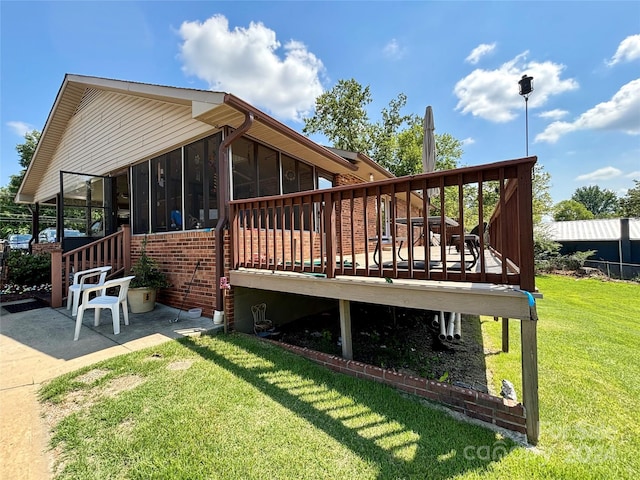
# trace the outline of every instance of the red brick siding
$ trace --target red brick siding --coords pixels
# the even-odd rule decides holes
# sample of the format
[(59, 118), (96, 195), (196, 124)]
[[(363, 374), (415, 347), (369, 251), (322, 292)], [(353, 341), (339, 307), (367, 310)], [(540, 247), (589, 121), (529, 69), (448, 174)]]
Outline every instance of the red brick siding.
[(51, 251), (61, 249), (61, 243), (34, 243), (32, 246), (32, 254), (49, 253), (49, 255)]
[[(181, 307), (190, 282), (194, 278), (184, 305), (184, 309), (199, 307), (203, 309), (202, 315), (212, 317), (215, 306), (215, 297), (218, 291), (215, 276), (215, 251), (216, 247), (215, 234), (213, 230), (194, 231), (147, 235), (147, 254), (157, 261), (162, 271), (166, 273), (173, 287), (159, 290), (157, 300), (161, 303), (177, 308)], [(140, 254), (141, 246), (144, 236), (137, 235), (131, 238), (132, 264), (136, 261)], [(194, 277), (194, 270), (199, 259), (200, 263)]]
[[(234, 290), (232, 286), (230, 289), (222, 291), (224, 298), (224, 313), (226, 322), (229, 330), (234, 330)], [(224, 230), (224, 276), (229, 279), (231, 260), (231, 238), (228, 230)], [(216, 292), (220, 291), (217, 286)]]

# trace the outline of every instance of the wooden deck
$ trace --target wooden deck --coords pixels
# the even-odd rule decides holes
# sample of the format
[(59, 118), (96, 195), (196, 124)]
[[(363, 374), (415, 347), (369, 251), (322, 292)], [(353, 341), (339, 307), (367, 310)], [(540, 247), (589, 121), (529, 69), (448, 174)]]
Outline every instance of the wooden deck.
[[(343, 357), (352, 359), (349, 302), (354, 301), (431, 310), (503, 317), (503, 335), (509, 319), (519, 319), (521, 326), (523, 401), (526, 411), (527, 436), (530, 442), (537, 443), (539, 432), (536, 314), (535, 299), (540, 297), (535, 288), (533, 251), (532, 176), (535, 157), (393, 179), (271, 197), (230, 201), (231, 243), (229, 281), (232, 286), (335, 299), (339, 302)], [(467, 248), (456, 250), (450, 239), (467, 237), (470, 222), (488, 227), (478, 235), (476, 256)], [(456, 224), (439, 232), (441, 245), (429, 246), (427, 240), (435, 233), (430, 224), (437, 213), (442, 226)], [(433, 189), (438, 189), (437, 204), (448, 207), (434, 212), (433, 201), (422, 194)], [(378, 257), (381, 238), (386, 238), (390, 247)], [(430, 229), (414, 228), (414, 220)]]

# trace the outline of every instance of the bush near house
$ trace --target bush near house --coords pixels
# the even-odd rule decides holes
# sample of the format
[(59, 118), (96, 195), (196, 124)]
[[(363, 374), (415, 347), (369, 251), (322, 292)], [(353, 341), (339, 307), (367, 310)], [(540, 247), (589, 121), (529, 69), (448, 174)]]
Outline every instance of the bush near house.
[(8, 283), (25, 286), (39, 285), (49, 283), (51, 279), (51, 257), (47, 254), (28, 254), (22, 251), (14, 250), (10, 252), (6, 265), (8, 269), (7, 279)]

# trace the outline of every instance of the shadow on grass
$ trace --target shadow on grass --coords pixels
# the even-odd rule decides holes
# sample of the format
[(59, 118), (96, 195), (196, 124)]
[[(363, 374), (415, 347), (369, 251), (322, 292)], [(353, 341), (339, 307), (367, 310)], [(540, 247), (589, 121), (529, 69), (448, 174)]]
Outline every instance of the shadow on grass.
[[(447, 478), (470, 472), (480, 473), (487, 470), (492, 462), (499, 460), (517, 446), (507, 439), (503, 440), (490, 430), (456, 420), (445, 413), (425, 406), (415, 399), (410, 399), (391, 388), (380, 384), (335, 373), (313, 363), (249, 336), (233, 334), (217, 336), (215, 342), (204, 344), (197, 339), (186, 338), (179, 341), (203, 358), (216, 364), (259, 390), (294, 414), (305, 419), (365, 460), (378, 466), (378, 478)], [(292, 362), (292, 357), (301, 360)]]

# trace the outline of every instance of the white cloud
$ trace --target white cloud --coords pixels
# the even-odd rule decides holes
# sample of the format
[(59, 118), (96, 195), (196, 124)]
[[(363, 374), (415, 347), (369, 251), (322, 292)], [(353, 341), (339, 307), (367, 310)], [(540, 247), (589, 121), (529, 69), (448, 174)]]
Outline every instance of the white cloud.
[(541, 112), (538, 116), (541, 118), (547, 119), (558, 120), (561, 118), (565, 117), (569, 112), (565, 110), (558, 109), (554, 109), (554, 110), (547, 111), (545, 112)]
[(467, 62), (474, 65), (478, 63), (482, 57), (494, 51), (496, 46), (495, 42), (491, 44), (481, 44), (474, 49), (472, 51), (469, 55), (465, 60)]
[(17, 135), (23, 137), (28, 133), (34, 130), (33, 126), (27, 123), (19, 121), (8, 121), (7, 126)]
[(461, 142), (463, 146), (470, 145), (476, 143), (475, 139), (471, 138), (473, 137), (468, 137)]
[(621, 187), (615, 192), (616, 194), (619, 198), (626, 197), (627, 194), (629, 189), (627, 188)]
[(625, 175), (625, 177), (633, 179), (637, 179), (640, 180), (640, 170), (636, 171), (633, 171)]
[(610, 66), (613, 66), (619, 63), (632, 61), (640, 58), (640, 34), (636, 34), (627, 37), (621, 42), (612, 58), (606, 63)]
[(563, 122), (557, 121), (552, 123), (541, 133), (536, 136), (535, 141), (553, 143), (557, 142), (562, 135), (579, 130), (603, 130), (620, 131), (632, 135), (640, 135), (640, 79), (636, 79), (623, 86), (610, 100), (599, 104), (582, 114), (573, 122)]
[(456, 83), (453, 93), (459, 98), (455, 109), (493, 122), (502, 123), (512, 120), (523, 110), (523, 99), (518, 94), (518, 82), (524, 73), (534, 76), (534, 91), (528, 100), (529, 108), (538, 108), (546, 104), (551, 96), (577, 89), (579, 84), (573, 79), (561, 79), (561, 74), (566, 66), (548, 61), (544, 62), (526, 61), (527, 51), (506, 62), (496, 69), (492, 70), (477, 69)]
[(401, 58), (405, 55), (405, 50), (395, 38), (388, 42), (383, 49), (383, 55), (388, 58), (396, 60)]
[(594, 171), (590, 173), (578, 176), (575, 180), (580, 181), (592, 181), (607, 180), (618, 177), (622, 174), (621, 170), (611, 166), (609, 166)]
[(215, 15), (203, 23), (197, 22), (184, 22), (178, 30), (183, 42), (180, 46), (180, 57), (183, 63), (183, 71), (207, 82), (212, 89), (232, 93), (249, 102), (265, 108), (281, 118), (299, 121), (311, 111), (317, 98), (323, 91), (320, 78), (324, 71), (323, 63), (300, 42), (291, 40), (282, 47), (274, 31), (259, 23), (251, 22), (248, 28), (236, 27), (230, 31), (228, 20), (222, 15)]

